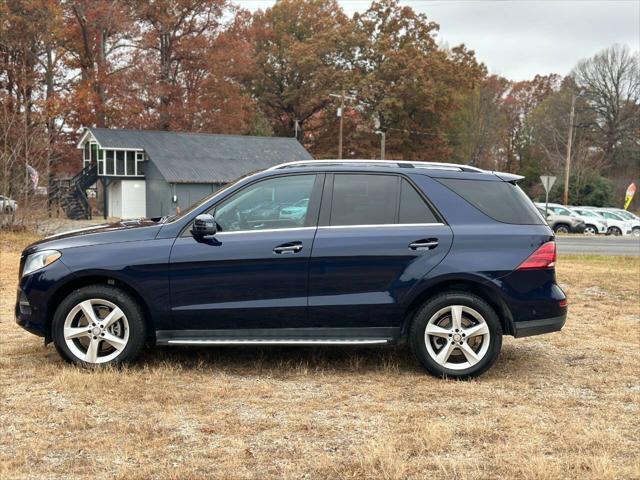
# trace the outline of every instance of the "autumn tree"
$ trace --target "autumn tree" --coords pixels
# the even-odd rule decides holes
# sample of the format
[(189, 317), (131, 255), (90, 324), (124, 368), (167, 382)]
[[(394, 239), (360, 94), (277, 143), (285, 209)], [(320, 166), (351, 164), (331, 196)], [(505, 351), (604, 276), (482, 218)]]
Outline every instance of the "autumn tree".
[(131, 8), (122, 0), (67, 0), (63, 2), (65, 13), (65, 31), (62, 44), (71, 56), (67, 65), (70, 70), (79, 72), (79, 78), (73, 82), (73, 91), (67, 107), (75, 112), (74, 127), (94, 125), (100, 127), (119, 125), (124, 102), (117, 101), (119, 96), (124, 95), (130, 83), (126, 75), (131, 65), (130, 44), (135, 33), (135, 27)]
[(449, 51), (439, 47), (434, 38), (440, 26), (407, 6), (401, 6), (397, 0), (375, 0), (366, 12), (354, 15), (354, 28), (357, 36), (358, 52), (354, 68), (361, 76), (358, 88), (358, 95), (365, 107), (370, 124), (387, 133), (387, 143), (390, 154), (401, 158), (439, 161), (446, 160), (451, 153), (447, 131), (450, 126), (451, 115), (456, 108), (456, 98), (459, 91), (472, 89), (484, 74), (484, 67), (476, 62), (474, 53), (463, 46), (456, 47)]
[(498, 168), (499, 161), (507, 130), (507, 120), (501, 106), (502, 100), (510, 84), (506, 79), (493, 75), (483, 80), (467, 93), (462, 95), (458, 102), (460, 106), (454, 115), (450, 137), (452, 149), (452, 160), (458, 163), (468, 164), (494, 170)]
[[(252, 101), (241, 85), (241, 80), (247, 75), (246, 70), (251, 63), (250, 45), (246, 36), (249, 20), (246, 12), (238, 11), (225, 0), (160, 0), (151, 2), (137, 2), (137, 14), (142, 30), (141, 38), (138, 46), (144, 53), (137, 71), (144, 80), (142, 91), (149, 120), (148, 126), (165, 130), (183, 130), (235, 132), (242, 133), (249, 129), (253, 114)], [(226, 22), (225, 16), (231, 17), (231, 22)]]
[(299, 129), (299, 138), (304, 138), (304, 131), (310, 129), (306, 141), (313, 151), (314, 141), (324, 124), (315, 120), (322, 118), (332, 101), (330, 94), (348, 90), (353, 80), (349, 73), (353, 51), (349, 21), (336, 0), (279, 0), (273, 7), (255, 14), (253, 24), (254, 55), (256, 70), (250, 84), (259, 105), (271, 122), (277, 135), (293, 136), (296, 122)]
[(39, 171), (42, 183), (46, 182), (52, 164), (57, 157), (55, 145), (61, 130), (60, 88), (64, 81), (64, 72), (61, 60), (65, 55), (59, 44), (61, 29), (61, 9), (58, 2), (51, 0), (12, 0), (0, 4), (0, 66), (0, 129), (1, 137), (0, 172), (3, 193), (28, 196), (33, 187), (26, 170), (27, 164)]

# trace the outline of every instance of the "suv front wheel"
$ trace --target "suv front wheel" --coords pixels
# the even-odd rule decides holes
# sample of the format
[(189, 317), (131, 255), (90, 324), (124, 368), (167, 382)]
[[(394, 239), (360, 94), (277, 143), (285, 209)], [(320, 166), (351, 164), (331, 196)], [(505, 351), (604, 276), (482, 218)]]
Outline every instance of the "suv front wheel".
[(61, 302), (55, 313), (52, 326), (53, 341), (59, 354), (66, 360), (83, 366), (114, 365), (133, 359), (139, 354), (144, 344), (145, 336), (145, 326), (143, 313), (136, 301), (120, 289), (106, 285), (91, 285), (74, 291)]
[(495, 361), (500, 351), (502, 343), (502, 329), (496, 313), (482, 298), (467, 292), (449, 292), (438, 295), (425, 304), (415, 315), (409, 334), (409, 342), (414, 354), (429, 373), (439, 377), (466, 378), (478, 376), (489, 368)]

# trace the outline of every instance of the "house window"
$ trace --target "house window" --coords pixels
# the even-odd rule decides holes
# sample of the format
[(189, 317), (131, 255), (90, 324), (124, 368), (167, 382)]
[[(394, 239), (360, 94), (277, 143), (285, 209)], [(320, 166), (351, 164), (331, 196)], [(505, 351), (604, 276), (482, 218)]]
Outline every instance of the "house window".
[(144, 153), (142, 152), (136, 152), (136, 175), (140, 176), (144, 175)]
[(106, 153), (106, 175), (113, 175), (115, 170), (114, 167), (114, 151), (112, 150), (107, 150)]
[(91, 147), (90, 142), (86, 142), (84, 145), (83, 160), (83, 168), (85, 168), (89, 165), (90, 161), (90, 151)]
[(133, 177), (138, 176), (144, 176), (144, 153), (139, 151), (111, 149), (107, 150), (97, 149), (98, 174), (100, 175)]
[(127, 151), (126, 154), (126, 175), (129, 176), (135, 176), (135, 152), (131, 151)]
[(98, 157), (98, 174), (100, 175), (104, 175), (105, 171), (105, 151), (100, 149), (98, 152), (99, 156)]
[(125, 158), (126, 152), (124, 151), (118, 151), (120, 150), (116, 151), (116, 170), (115, 174), (119, 176), (124, 176), (125, 174)]
[(96, 143), (92, 142), (91, 143), (91, 155), (90, 162), (97, 162), (98, 154), (98, 146)]

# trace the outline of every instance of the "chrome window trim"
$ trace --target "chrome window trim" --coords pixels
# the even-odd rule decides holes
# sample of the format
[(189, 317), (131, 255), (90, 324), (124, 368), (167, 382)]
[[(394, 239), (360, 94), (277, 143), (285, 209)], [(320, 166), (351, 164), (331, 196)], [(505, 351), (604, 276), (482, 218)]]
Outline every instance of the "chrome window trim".
[(323, 226), (319, 226), (318, 229), (336, 229), (359, 228), (385, 228), (408, 227), (421, 227), (440, 226), (444, 226), (444, 223), (437, 222), (435, 223), (420, 223), (398, 224), (374, 224), (352, 225), (339, 225)]
[(302, 231), (306, 231), (318, 229), (336, 229), (359, 228), (386, 228), (409, 227), (419, 227), (444, 226), (444, 223), (415, 223), (411, 224), (377, 224), (355, 225), (320, 226), (304, 227), (279, 228), (248, 230), (228, 231), (219, 231), (214, 235), (230, 235), (248, 233), (266, 233), (281, 232)]
[(318, 227), (312, 226), (314, 227), (302, 227), (280, 228), (263, 229), (249, 230), (227, 231), (219, 231), (214, 235), (228, 235), (246, 233), (269, 233), (287, 231), (303, 231), (314, 230)]

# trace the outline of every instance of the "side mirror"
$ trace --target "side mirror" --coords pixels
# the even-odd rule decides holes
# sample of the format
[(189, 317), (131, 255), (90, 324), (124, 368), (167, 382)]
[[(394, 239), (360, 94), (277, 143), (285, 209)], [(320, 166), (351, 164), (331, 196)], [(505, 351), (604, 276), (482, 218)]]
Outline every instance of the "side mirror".
[(217, 225), (215, 219), (212, 215), (208, 214), (201, 214), (196, 217), (192, 226), (191, 233), (194, 238), (202, 238), (215, 235), (217, 231)]

